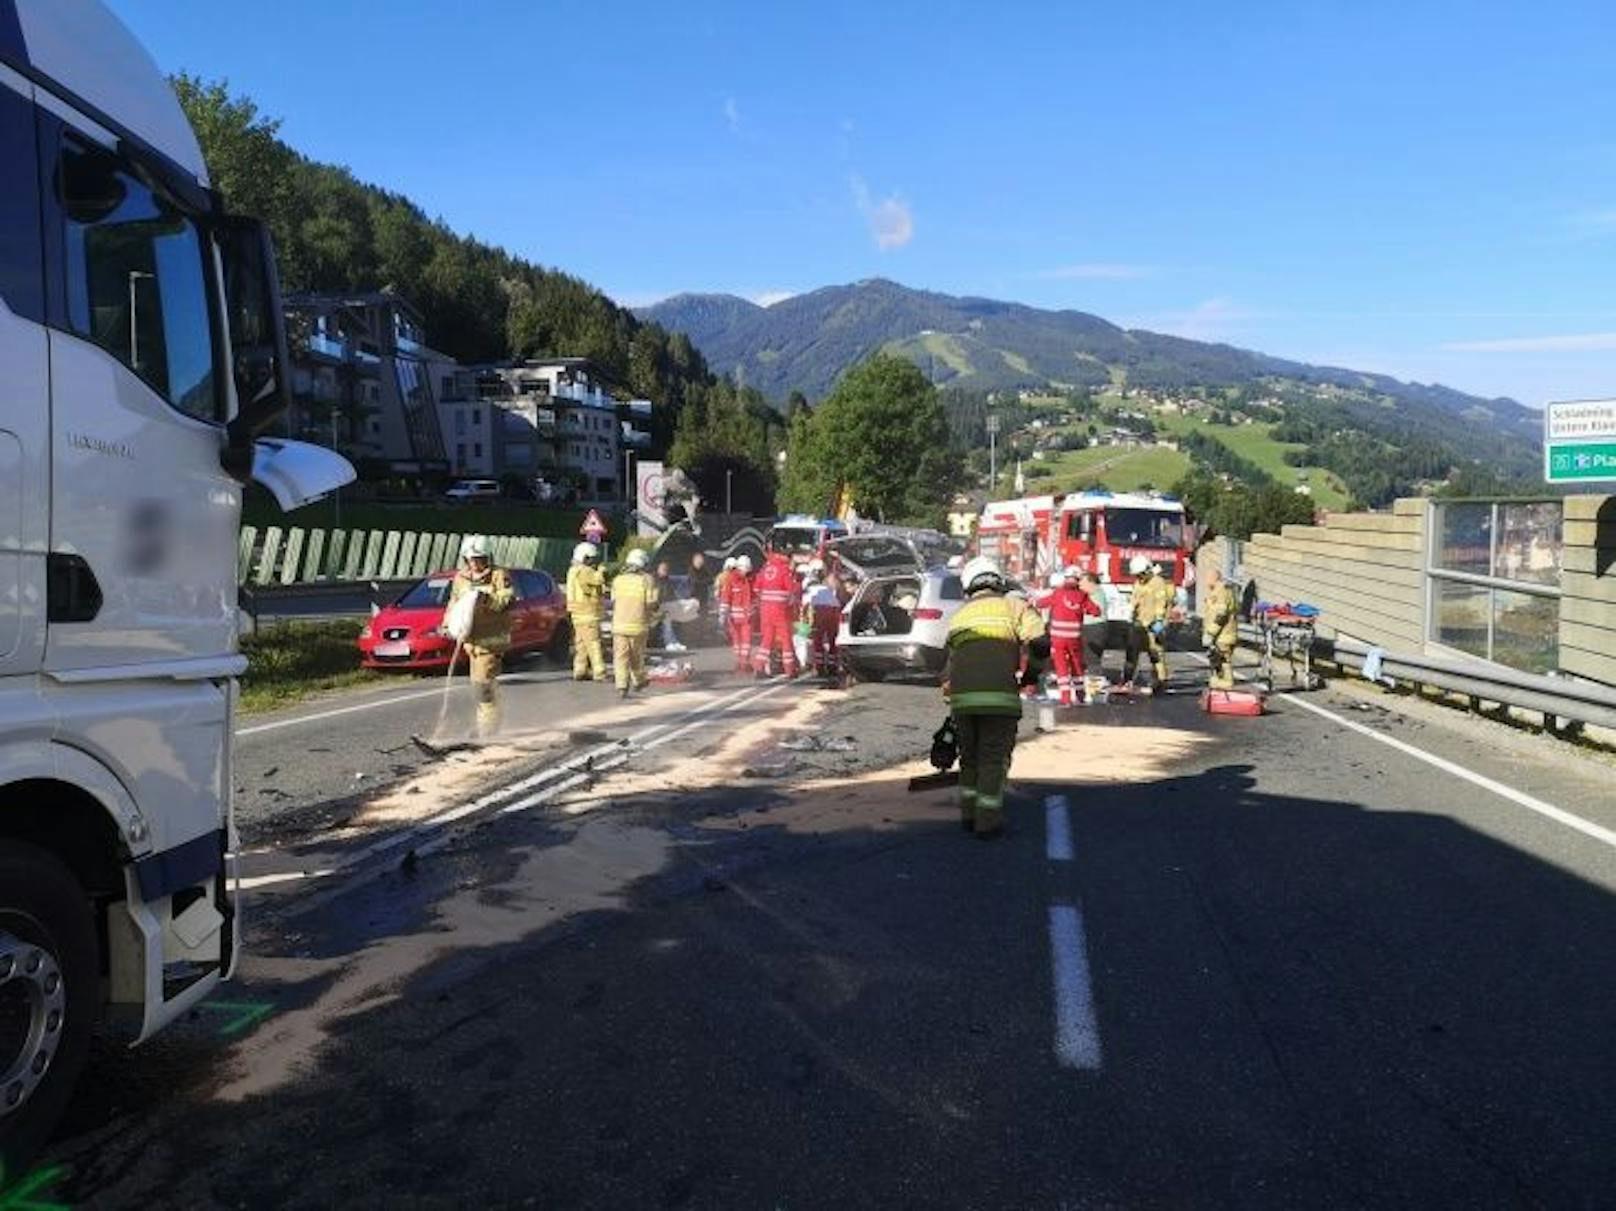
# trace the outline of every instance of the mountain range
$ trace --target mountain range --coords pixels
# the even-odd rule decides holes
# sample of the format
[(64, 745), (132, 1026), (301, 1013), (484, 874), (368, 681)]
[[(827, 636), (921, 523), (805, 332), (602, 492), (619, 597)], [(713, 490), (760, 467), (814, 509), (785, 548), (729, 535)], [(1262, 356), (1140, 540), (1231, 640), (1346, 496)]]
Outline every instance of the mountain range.
[(1046, 310), (1015, 303), (917, 290), (882, 278), (826, 287), (764, 306), (729, 294), (681, 294), (636, 311), (636, 316), (689, 336), (714, 371), (744, 380), (778, 403), (797, 390), (812, 401), (823, 398), (846, 368), (878, 349), (902, 354), (926, 370), (938, 385), (980, 390), (1016, 388), (1098, 386), (1123, 381), (1137, 387), (1230, 387), (1281, 379), (1304, 384), (1328, 384), (1361, 398), (1393, 401), (1398, 411), (1450, 426), (1455, 419), (1529, 442), (1539, 441), (1542, 415), (1509, 398), (1485, 399), (1438, 385), (1407, 383), (1384, 375), (1305, 364), (1230, 346), (1119, 326), (1097, 316), (1074, 310)]

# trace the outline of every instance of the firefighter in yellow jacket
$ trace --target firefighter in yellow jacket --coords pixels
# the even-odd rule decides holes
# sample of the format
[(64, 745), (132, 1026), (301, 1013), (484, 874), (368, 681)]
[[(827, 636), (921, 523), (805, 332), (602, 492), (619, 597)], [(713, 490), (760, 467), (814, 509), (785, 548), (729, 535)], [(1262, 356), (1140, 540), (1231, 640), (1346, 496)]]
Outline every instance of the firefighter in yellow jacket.
[(959, 801), (964, 827), (982, 839), (1001, 834), (1003, 799), (1022, 709), (1018, 681), (1025, 646), (1034, 662), (1048, 652), (1044, 623), (1037, 609), (1022, 598), (1006, 596), (1007, 583), (998, 565), (980, 556), (969, 561), (960, 573), (969, 600), (951, 618), (947, 636), (947, 666), (945, 688), (957, 732), (960, 768)]
[(476, 730), (483, 739), (498, 731), (499, 713), (497, 680), (510, 639), (509, 609), (515, 598), (509, 572), (493, 566), (488, 540), (480, 536), (469, 536), (461, 550), (464, 566), (457, 573), (451, 585), (449, 599), (451, 605), (467, 593), (478, 593), (470, 633), (463, 644), (470, 661), (471, 679), (476, 699)]
[(1158, 571), (1146, 556), (1136, 556), (1130, 561), (1129, 570), (1135, 579), (1132, 591), (1132, 610), (1136, 636), (1148, 652), (1153, 671), (1156, 689), (1165, 689), (1169, 674), (1166, 658), (1165, 640), (1169, 615), (1175, 604), (1176, 596), (1172, 583)]
[(603, 681), (607, 679), (601, 632), (605, 591), (605, 577), (599, 566), (600, 550), (593, 542), (581, 542), (575, 546), (566, 581), (566, 600), (573, 639), (573, 679), (579, 681), (588, 680)]
[(1211, 673), (1210, 688), (1227, 690), (1234, 687), (1234, 655), (1238, 642), (1238, 626), (1239, 608), (1234, 590), (1226, 583), (1220, 571), (1214, 568), (1206, 578), (1206, 594), (1203, 609), (1203, 643), (1207, 650)]
[(632, 690), (643, 689), (648, 683), (646, 668), (647, 636), (659, 613), (659, 592), (655, 580), (645, 572), (648, 557), (642, 548), (629, 551), (624, 561), (624, 568), (611, 583), (612, 621), (616, 686), (625, 699)]

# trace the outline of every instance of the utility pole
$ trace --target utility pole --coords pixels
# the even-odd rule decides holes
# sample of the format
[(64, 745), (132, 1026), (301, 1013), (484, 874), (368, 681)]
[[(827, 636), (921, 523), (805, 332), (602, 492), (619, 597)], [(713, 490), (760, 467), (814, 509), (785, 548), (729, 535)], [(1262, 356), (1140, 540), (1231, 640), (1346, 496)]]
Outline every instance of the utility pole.
[(726, 469), (725, 490), (726, 488), (726, 505), (725, 510), (726, 516), (732, 513), (732, 469)]
[(990, 498), (996, 487), (996, 437), (999, 430), (999, 417), (990, 410), (987, 420), (987, 429), (990, 445)]

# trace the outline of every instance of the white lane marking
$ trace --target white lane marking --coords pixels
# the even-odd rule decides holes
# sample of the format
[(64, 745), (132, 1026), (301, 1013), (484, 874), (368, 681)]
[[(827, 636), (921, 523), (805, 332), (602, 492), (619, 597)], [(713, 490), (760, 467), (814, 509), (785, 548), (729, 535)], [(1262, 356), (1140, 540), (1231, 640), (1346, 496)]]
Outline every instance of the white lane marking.
[(440, 687), (435, 689), (391, 696), (378, 700), (272, 722), (239, 729), (234, 734), (238, 738), (375, 709), (430, 697), (442, 696), (444, 690)]
[(1045, 798), (1046, 820), (1046, 851), (1049, 861), (1073, 861), (1074, 854), (1068, 809), (1068, 801), (1064, 795), (1050, 795)]
[(326, 877), (335, 873), (334, 869), (327, 868), (317, 870), (264, 875), (239, 878), (235, 881), (237, 889), (243, 891), (286, 883)]
[[(385, 837), (358, 850), (334, 868), (305, 874), (256, 876), (238, 879), (238, 885), (244, 889), (342, 873), (377, 855), (395, 849), (541, 783), (551, 783), (500, 811), (504, 815), (538, 806), (571, 789), (588, 783), (594, 775), (624, 765), (634, 753), (652, 749), (716, 718), (786, 688), (789, 682), (776, 681), (761, 689), (750, 686), (701, 705), (666, 723), (654, 724), (627, 738), (627, 743), (613, 741), (542, 770), (521, 781), (433, 816), (397, 834)], [(417, 852), (426, 852), (444, 842), (416, 846)], [(587, 804), (568, 810), (571, 815), (591, 807)], [(636, 742), (655, 736), (636, 749)], [(674, 728), (680, 719), (691, 721)]]
[(1350, 730), (1389, 746), (1405, 754), (1577, 831), (1612, 848), (1616, 848), (1616, 832), (1438, 756), (1297, 697), (1288, 695), (1281, 698), (1284, 703), (1297, 706), (1334, 722)]
[(1049, 921), (1055, 1006), (1055, 1055), (1060, 1066), (1095, 1071), (1101, 1067), (1101, 1044), (1080, 909), (1074, 904), (1052, 904), (1049, 911)]

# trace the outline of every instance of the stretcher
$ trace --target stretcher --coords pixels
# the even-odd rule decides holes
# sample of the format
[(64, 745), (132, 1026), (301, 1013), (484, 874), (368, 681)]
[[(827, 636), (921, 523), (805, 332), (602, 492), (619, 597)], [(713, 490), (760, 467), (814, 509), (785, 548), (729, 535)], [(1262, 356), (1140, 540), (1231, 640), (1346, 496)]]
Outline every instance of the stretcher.
[(1265, 692), (1273, 692), (1276, 684), (1276, 667), (1283, 661), (1289, 670), (1291, 688), (1319, 689), (1323, 681), (1312, 669), (1312, 653), (1315, 636), (1315, 623), (1319, 613), (1318, 608), (1302, 604), (1278, 604), (1257, 602), (1252, 615), (1261, 637), (1261, 654), (1257, 683)]

